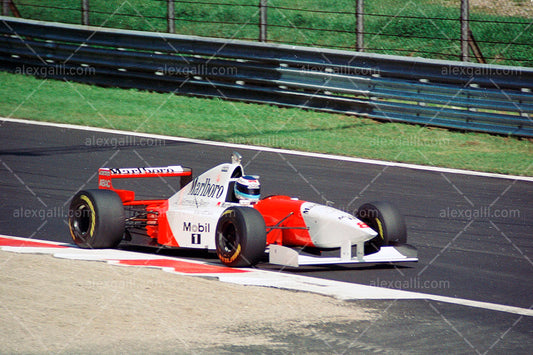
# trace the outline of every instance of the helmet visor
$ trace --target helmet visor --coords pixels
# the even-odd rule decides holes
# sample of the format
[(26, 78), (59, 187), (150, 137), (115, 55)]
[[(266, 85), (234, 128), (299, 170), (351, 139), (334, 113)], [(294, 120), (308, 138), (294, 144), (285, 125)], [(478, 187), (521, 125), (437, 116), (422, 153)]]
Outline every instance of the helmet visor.
[(244, 195), (248, 197), (253, 197), (258, 198), (256, 197), (260, 196), (260, 188), (251, 188), (238, 183), (236, 185), (236, 190)]

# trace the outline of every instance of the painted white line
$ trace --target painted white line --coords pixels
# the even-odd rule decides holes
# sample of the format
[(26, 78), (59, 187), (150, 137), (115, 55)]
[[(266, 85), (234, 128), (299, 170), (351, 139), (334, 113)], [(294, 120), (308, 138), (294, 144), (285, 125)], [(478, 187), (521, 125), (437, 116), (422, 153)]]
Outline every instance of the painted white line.
[(47, 240), (36, 239), (25, 237), (19, 237), (8, 235), (6, 235), (0, 234), (0, 238), (7, 238), (13, 240), (21, 241), (26, 242), (32, 242), (48, 244), (60, 246), (72, 247), (76, 245), (62, 242), (51, 241)]
[(146, 133), (133, 132), (93, 127), (56, 123), (9, 118), (0, 117), (0, 121), (52, 127), (102, 133), (126, 135), (153, 139), (205, 145), (230, 148), (260, 151), (283, 154), (298, 156), (358, 163), (418, 170), (483, 177), (517, 180), (533, 182), (533, 177), (500, 174), (448, 168), (402, 163), (359, 158), (317, 153), (297, 151), (266, 147), (203, 140)]
[(533, 316), (533, 310), (524, 308), (479, 301), (430, 294), (396, 289), (385, 288), (310, 277), (297, 275), (277, 273), (270, 271), (255, 271), (257, 272), (246, 274), (220, 275), (218, 277), (220, 281), (252, 286), (263, 286), (276, 288), (311, 292), (334, 297), (343, 300), (358, 300), (362, 299), (383, 300), (429, 300), (489, 310), (516, 314), (524, 316)]
[[(151, 264), (145, 265), (134, 264), (134, 266), (158, 268), (166, 272), (191, 276), (210, 276), (215, 277), (224, 282), (242, 285), (268, 287), (309, 292), (333, 297), (343, 300), (358, 300), (362, 299), (383, 300), (407, 300), (422, 299), (490, 310), (511, 313), (526, 316), (533, 316), (533, 310), (517, 307), (444, 296), (387, 288), (357, 284), (278, 272), (254, 269), (245, 269), (249, 272), (237, 273), (183, 273), (176, 270), (172, 267), (160, 266)], [(98, 250), (80, 249), (71, 245), (70, 247), (60, 249), (45, 247), (14, 247), (8, 246), (0, 247), (0, 250), (20, 253), (49, 254), (59, 258), (88, 261), (101, 261), (120, 266), (129, 266), (120, 263), (121, 260), (155, 260), (159, 259), (181, 261), (189, 264), (214, 265), (206, 262), (141, 253), (123, 250), (107, 249)], [(20, 240), (25, 238), (14, 238), (0, 234), (0, 237), (9, 238)], [(63, 243), (51, 243), (53, 244), (64, 245)]]
[(57, 249), (53, 251), (53, 256), (57, 258), (77, 260), (86, 260), (88, 261), (93, 260), (97, 261), (110, 260), (149, 260), (162, 259), (166, 258), (156, 255), (140, 253), (136, 253), (128, 251), (116, 249), (81, 249), (75, 246), (67, 249), (57, 250)]
[(0, 250), (8, 252), (18, 253), (25, 254), (50, 254), (52, 255), (58, 252), (58, 248), (56, 248), (50, 247), (51, 248), (43, 247), (22, 247), (4, 246), (0, 246)]

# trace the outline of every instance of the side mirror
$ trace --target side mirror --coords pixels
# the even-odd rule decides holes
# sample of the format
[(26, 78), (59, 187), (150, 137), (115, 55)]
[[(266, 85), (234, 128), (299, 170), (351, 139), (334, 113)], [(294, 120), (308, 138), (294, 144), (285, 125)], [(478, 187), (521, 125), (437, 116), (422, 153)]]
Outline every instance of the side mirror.
[(231, 160), (232, 164), (240, 164), (242, 159), (242, 155), (237, 152), (233, 152), (232, 157), (231, 155)]

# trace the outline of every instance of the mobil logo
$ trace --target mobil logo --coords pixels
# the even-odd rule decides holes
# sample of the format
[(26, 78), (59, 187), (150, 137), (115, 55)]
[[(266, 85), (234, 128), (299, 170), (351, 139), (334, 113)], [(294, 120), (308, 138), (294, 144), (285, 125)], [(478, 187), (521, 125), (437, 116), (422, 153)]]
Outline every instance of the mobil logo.
[(183, 225), (183, 231), (187, 232), (198, 233), (209, 233), (210, 231), (210, 224), (208, 223), (200, 223), (184, 222)]

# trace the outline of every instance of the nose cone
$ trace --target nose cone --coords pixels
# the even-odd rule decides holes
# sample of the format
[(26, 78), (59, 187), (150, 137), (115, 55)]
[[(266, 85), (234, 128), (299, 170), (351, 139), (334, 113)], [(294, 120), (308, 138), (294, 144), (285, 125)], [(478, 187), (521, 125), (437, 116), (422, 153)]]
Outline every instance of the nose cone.
[(331, 207), (307, 202), (301, 205), (301, 212), (306, 225), (309, 229), (309, 233), (312, 241), (315, 246), (321, 248), (336, 248), (341, 246), (344, 241), (349, 240), (352, 245), (362, 241), (366, 241), (375, 237), (377, 233), (360, 220), (349, 214)]

